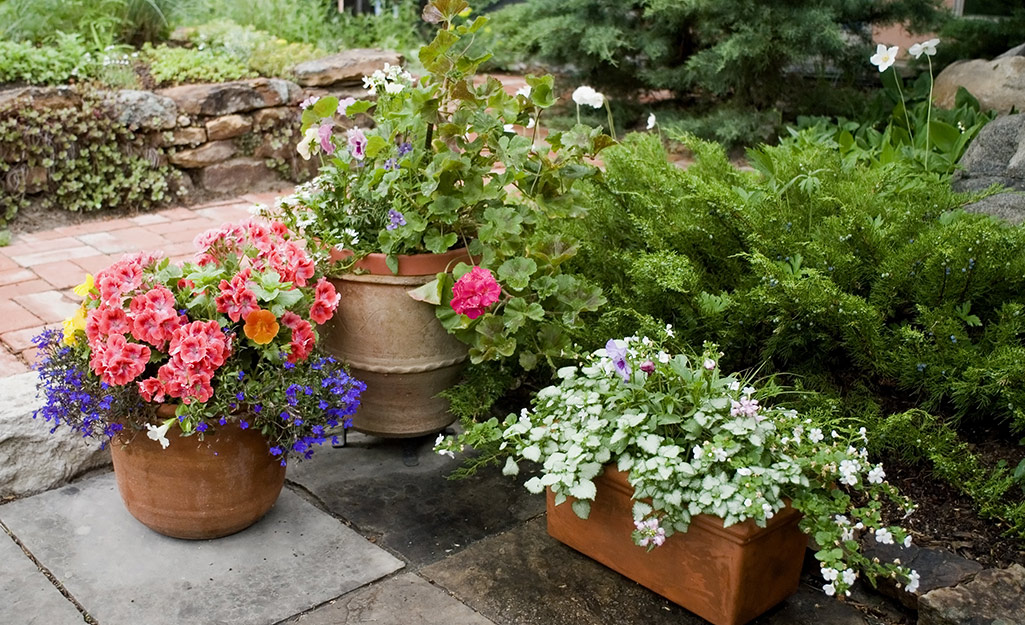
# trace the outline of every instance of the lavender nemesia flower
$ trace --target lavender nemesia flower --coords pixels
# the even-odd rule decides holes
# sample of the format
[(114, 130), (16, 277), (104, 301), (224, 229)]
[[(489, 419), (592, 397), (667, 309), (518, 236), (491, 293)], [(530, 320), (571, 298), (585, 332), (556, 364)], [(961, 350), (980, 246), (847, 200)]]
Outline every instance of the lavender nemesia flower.
[(402, 142), (398, 147), (398, 154), (400, 157), (405, 155), (412, 151), (412, 144), (409, 142)]
[(398, 168), (397, 158), (389, 158), (384, 162), (383, 167), (386, 170), (393, 170)]
[(394, 230), (401, 226), (407, 225), (402, 213), (393, 209), (389, 209), (388, 215), (390, 222), (386, 227), (387, 230)]
[(354, 127), (348, 131), (348, 143), (351, 155), (356, 159), (362, 161), (365, 156), (365, 152), (367, 144), (367, 139), (362, 130), (358, 127)]
[(610, 339), (605, 346), (606, 353), (611, 360), (617, 371), (623, 378), (624, 381), (629, 381), (631, 370), (630, 366), (626, 359), (626, 347), (620, 347), (614, 339)]

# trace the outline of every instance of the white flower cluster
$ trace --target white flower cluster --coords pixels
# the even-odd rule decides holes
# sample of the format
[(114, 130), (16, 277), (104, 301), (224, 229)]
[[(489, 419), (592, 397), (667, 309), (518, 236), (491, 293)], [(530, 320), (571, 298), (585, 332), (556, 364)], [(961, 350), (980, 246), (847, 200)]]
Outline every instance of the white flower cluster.
[(396, 94), (401, 93), (404, 89), (412, 84), (414, 80), (413, 76), (398, 66), (393, 66), (386, 62), (383, 68), (376, 70), (369, 76), (363, 76), (363, 86), (367, 90), (367, 94), (372, 96), (382, 92), (389, 94)]

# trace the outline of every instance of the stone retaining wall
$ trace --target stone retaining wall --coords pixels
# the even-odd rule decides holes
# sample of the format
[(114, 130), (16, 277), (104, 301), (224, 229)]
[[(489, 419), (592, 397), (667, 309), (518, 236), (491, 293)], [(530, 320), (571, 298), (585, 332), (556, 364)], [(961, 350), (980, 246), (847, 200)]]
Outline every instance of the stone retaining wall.
[[(295, 180), (315, 172), (315, 164), (297, 158), (294, 147), (298, 143), (301, 111), (298, 105), (307, 97), (334, 94), (341, 96), (363, 96), (362, 78), (387, 64), (401, 65), (401, 55), (380, 50), (357, 49), (300, 64), (294, 70), (297, 82), (276, 78), (263, 78), (211, 84), (191, 84), (151, 91), (120, 90), (101, 93), (115, 116), (135, 133), (143, 135), (145, 145), (152, 147), (154, 166), (168, 164), (184, 172), (182, 194), (187, 197), (194, 189), (217, 193), (239, 193), (281, 186), (284, 179)], [(53, 107), (76, 107), (82, 102), (76, 87), (32, 87), (0, 89), (0, 109), (10, 106)], [(13, 171), (0, 184), (2, 191), (32, 194), (44, 193), (49, 185), (47, 168), (17, 160), (20, 156), (0, 143), (0, 153)]]

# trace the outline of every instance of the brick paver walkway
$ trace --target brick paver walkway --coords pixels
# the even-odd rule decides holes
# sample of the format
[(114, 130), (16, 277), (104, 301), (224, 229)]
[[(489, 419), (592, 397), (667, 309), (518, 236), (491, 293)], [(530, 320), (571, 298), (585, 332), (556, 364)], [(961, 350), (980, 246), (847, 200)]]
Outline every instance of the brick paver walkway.
[(192, 257), (194, 236), (205, 230), (249, 217), (249, 209), (256, 203), (269, 204), (291, 189), (280, 191), (254, 194), (188, 207), (179, 207), (122, 218), (90, 221), (81, 224), (16, 236), (8, 247), (0, 247), (0, 378), (28, 371), (37, 355), (31, 339), (46, 327), (56, 327), (78, 307), (80, 300), (71, 289), (82, 281), (86, 273), (94, 274), (127, 253), (142, 251), (161, 252), (175, 260)]

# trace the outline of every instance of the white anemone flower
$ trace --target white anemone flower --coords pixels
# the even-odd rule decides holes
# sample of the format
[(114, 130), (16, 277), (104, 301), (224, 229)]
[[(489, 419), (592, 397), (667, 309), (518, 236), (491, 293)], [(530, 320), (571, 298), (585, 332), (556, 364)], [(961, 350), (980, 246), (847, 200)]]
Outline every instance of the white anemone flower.
[(572, 95), (573, 101), (578, 105), (586, 105), (597, 109), (602, 107), (604, 103), (604, 96), (589, 86), (585, 85), (577, 88)]
[(166, 437), (166, 434), (173, 420), (169, 420), (160, 426), (155, 426), (151, 424), (145, 424), (148, 430), (147, 437), (161, 444), (162, 449), (166, 449), (169, 445), (169, 441)]
[(882, 44), (878, 44), (876, 52), (870, 59), (870, 62), (878, 67), (879, 72), (883, 72), (887, 69), (892, 66), (899, 51), (899, 46), (888, 47)]
[(924, 42), (913, 44), (909, 49), (909, 53), (916, 59), (920, 58), (922, 54), (929, 56), (935, 55), (937, 51), (936, 47), (940, 41), (937, 37)]

